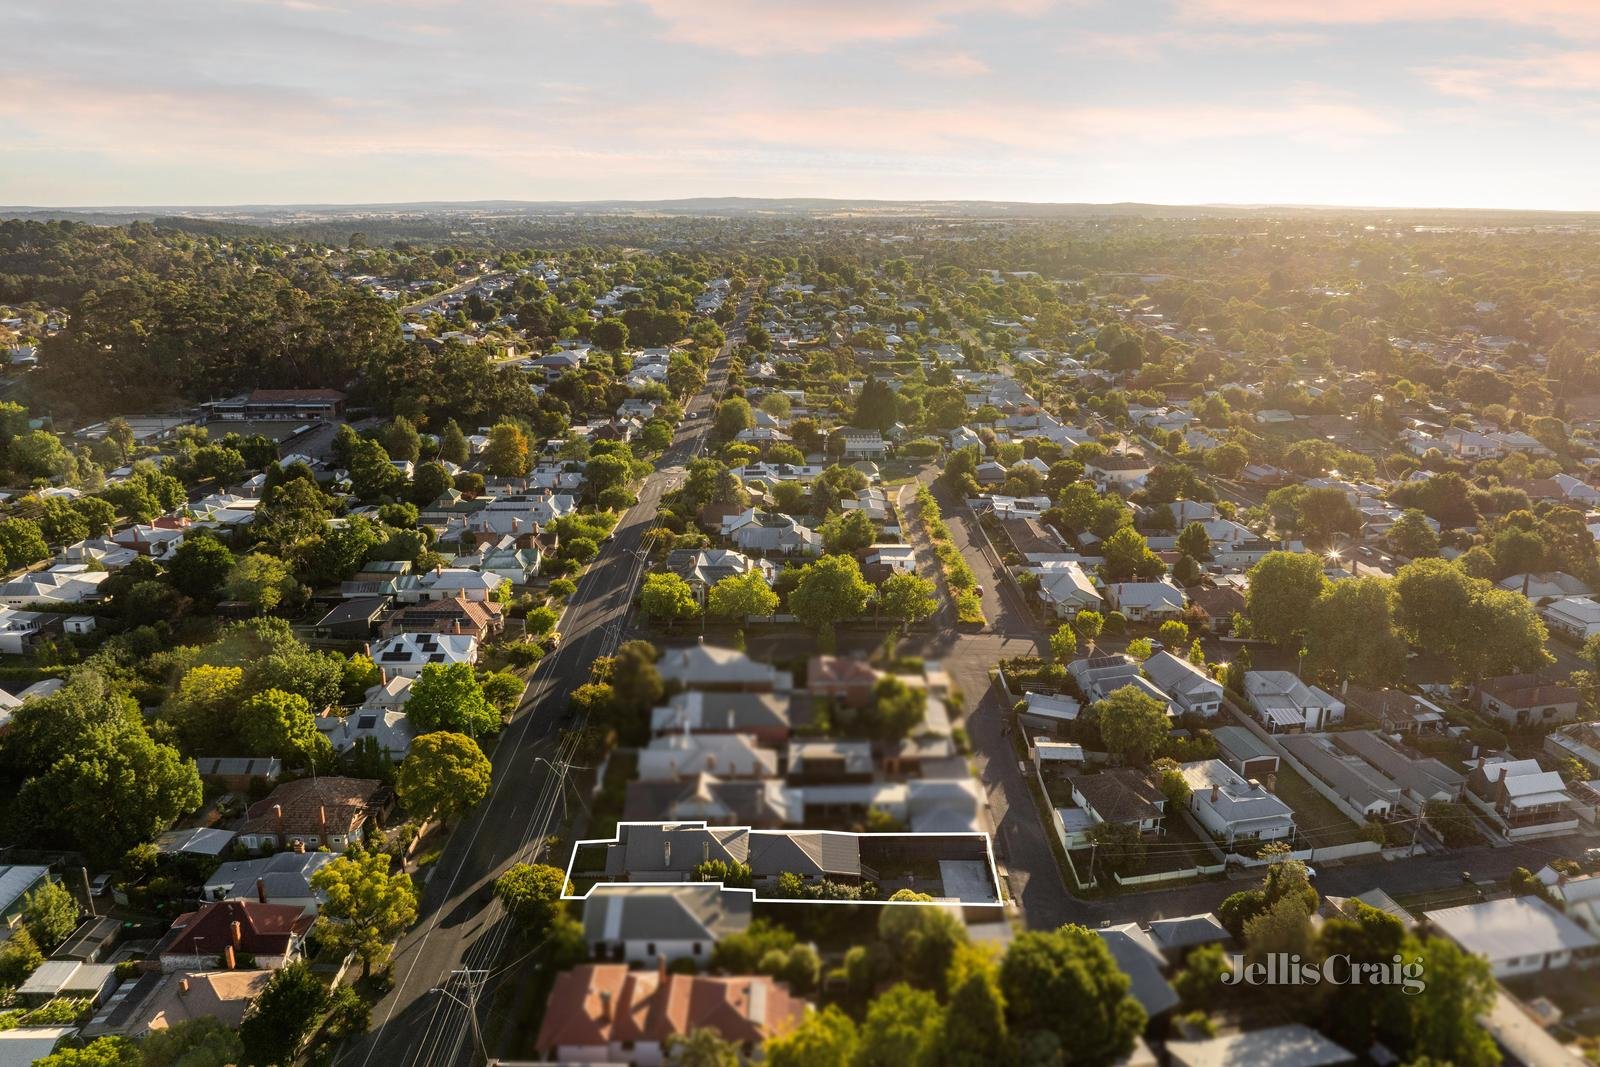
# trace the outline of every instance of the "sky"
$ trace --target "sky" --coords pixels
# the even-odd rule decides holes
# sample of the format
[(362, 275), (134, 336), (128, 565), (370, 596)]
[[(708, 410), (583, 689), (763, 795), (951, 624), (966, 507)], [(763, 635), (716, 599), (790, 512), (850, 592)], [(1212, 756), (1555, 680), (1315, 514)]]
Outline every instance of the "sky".
[(710, 196), (1016, 200), (1037, 202), (1270, 203), (1600, 210), (1600, 0), (137, 0), (10, 0), (0, 81), (0, 204), (52, 206), (386, 203), (411, 201), (657, 199)]

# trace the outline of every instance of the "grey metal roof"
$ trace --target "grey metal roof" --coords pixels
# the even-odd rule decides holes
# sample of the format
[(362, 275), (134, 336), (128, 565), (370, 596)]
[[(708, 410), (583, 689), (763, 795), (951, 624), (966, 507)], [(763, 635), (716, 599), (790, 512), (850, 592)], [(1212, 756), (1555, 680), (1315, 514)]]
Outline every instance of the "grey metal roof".
[(615, 884), (595, 886), (584, 903), (585, 939), (591, 943), (602, 941), (713, 941), (749, 927), (753, 897), (747, 892), (727, 891), (713, 883), (676, 886), (639, 886)]

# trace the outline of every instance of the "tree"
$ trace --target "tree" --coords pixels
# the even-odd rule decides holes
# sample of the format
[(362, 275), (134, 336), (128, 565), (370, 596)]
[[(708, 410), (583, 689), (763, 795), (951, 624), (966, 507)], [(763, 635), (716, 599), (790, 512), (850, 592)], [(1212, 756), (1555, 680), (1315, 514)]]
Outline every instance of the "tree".
[(914, 573), (895, 573), (886, 578), (879, 586), (877, 596), (882, 611), (890, 617), (899, 620), (904, 627), (929, 617), (938, 609), (935, 584), (930, 580)]
[(147, 1033), (140, 1044), (144, 1067), (224, 1067), (242, 1062), (243, 1047), (237, 1031), (216, 1017), (204, 1015)]
[(458, 423), (453, 418), (447, 420), (440, 432), (439, 441), (439, 459), (460, 466), (466, 464), (470, 456), (470, 446)]
[(394, 465), (389, 454), (380, 443), (361, 437), (354, 445), (348, 470), (353, 492), (361, 501), (370, 503), (400, 497), (405, 484), (405, 476), (401, 469)]
[(686, 1035), (673, 1034), (668, 1037), (664, 1047), (668, 1055), (667, 1062), (677, 1067), (744, 1067), (739, 1045), (723, 1039), (717, 1031), (709, 1028), (696, 1028)]
[(410, 876), (402, 871), (392, 871), (392, 858), (386, 853), (354, 847), (313, 873), (312, 885), (325, 899), (319, 913), (319, 923), (324, 926), (324, 935), (346, 951), (353, 951), (362, 959), (364, 977), (370, 974), (372, 964), (386, 957), (391, 942), (415, 922), (417, 915), (417, 892)]
[(1149, 659), (1154, 653), (1154, 645), (1150, 638), (1140, 637), (1129, 641), (1125, 653), (1130, 657), (1141, 662)]
[(1419, 559), (1399, 569), (1394, 582), (1397, 621), (1402, 632), (1416, 646), (1448, 656), (1459, 678), (1479, 678), (1534, 669), (1547, 662), (1545, 626), (1526, 597), (1515, 591), (1499, 589), (1489, 581), (1468, 576), (1461, 569), (1441, 559)]
[(765, 1044), (765, 1063), (770, 1067), (850, 1067), (856, 1054), (859, 1041), (856, 1027), (852, 1020), (832, 1004), (805, 1017), (798, 1027), (786, 1035), (768, 1040)]
[(78, 926), (80, 914), (78, 902), (64, 886), (55, 881), (49, 881), (23, 896), (21, 912), (22, 923), (36, 944), (45, 952), (52, 951), (69, 937)]
[(1442, 937), (1429, 937), (1404, 954), (1408, 962), (1419, 961), (1427, 987), (1417, 995), (1405, 998), (1410, 1008), (1408, 1024), (1401, 1031), (1409, 1041), (1408, 1053), (1413, 1057), (1424, 1056), (1460, 1067), (1493, 1067), (1501, 1058), (1492, 1038), (1479, 1022), (1490, 1010), (1496, 994), (1496, 986), (1487, 958), (1466, 952)]
[(427, 664), (411, 686), (406, 706), (408, 720), (418, 735), (443, 730), (475, 737), (491, 734), (498, 730), (501, 722), (499, 713), (488, 700), (471, 664)]
[(1157, 700), (1131, 684), (1112, 691), (1104, 700), (1095, 703), (1094, 708), (1102, 738), (1108, 751), (1121, 757), (1126, 764), (1136, 767), (1146, 766), (1168, 737), (1170, 726), (1165, 707)]
[(852, 1067), (914, 1067), (928, 1062), (945, 1018), (938, 999), (931, 993), (898, 982), (877, 996), (868, 1008), (860, 1030), (859, 1046)]
[(879, 914), (877, 932), (900, 979), (941, 996), (946, 993), (946, 976), (958, 950), (968, 942), (967, 931), (957, 912), (948, 907), (884, 907)]
[(302, 695), (267, 688), (246, 701), (240, 711), (240, 738), (253, 754), (279, 758), (291, 767), (327, 768), (334, 758), (331, 742), (317, 727), (308, 702)]
[(214, 536), (204, 531), (195, 531), (187, 535), (168, 560), (168, 572), (174, 587), (186, 595), (198, 599), (207, 599), (215, 596), (232, 574), (236, 561), (232, 552)]
[(754, 414), (748, 402), (741, 397), (729, 397), (720, 404), (717, 411), (714, 427), (718, 437), (727, 440), (733, 439), (742, 431), (754, 427)]
[(608, 352), (620, 352), (627, 346), (629, 335), (629, 328), (623, 320), (615, 317), (607, 317), (596, 323), (591, 329), (590, 338), (596, 346)]
[(647, 575), (640, 592), (640, 609), (648, 616), (654, 619), (671, 623), (679, 619), (692, 617), (699, 613), (699, 606), (687, 581), (675, 573), (666, 572)]
[(1397, 554), (1410, 559), (1438, 556), (1439, 552), (1439, 541), (1422, 510), (1408, 507), (1389, 529), (1385, 535), (1389, 547)]
[(1104, 618), (1099, 612), (1086, 608), (1078, 611), (1075, 616), (1073, 624), (1078, 633), (1086, 640), (1093, 642), (1103, 630), (1104, 624)]
[(779, 600), (760, 571), (752, 570), (741, 574), (731, 575), (720, 580), (712, 586), (708, 594), (707, 609), (711, 614), (739, 622), (750, 616), (766, 617), (775, 614)]
[(1009, 1046), (1005, 1002), (992, 961), (969, 949), (965, 959), (957, 961), (948, 980), (951, 988), (949, 1005), (935, 1039), (936, 1063), (950, 1067), (985, 1067), (996, 1062), (996, 1054)]
[(488, 443), (484, 453), (485, 461), (490, 473), (498, 477), (521, 477), (529, 471), (529, 442), (527, 436), (517, 424), (509, 422), (500, 422), (491, 428)]
[(276, 970), (266, 986), (249, 1009), (239, 1028), (245, 1062), (253, 1067), (269, 1067), (291, 1063), (300, 1046), (322, 1014), (328, 999), (327, 989), (303, 959)]
[(1221, 944), (1200, 945), (1189, 953), (1181, 970), (1173, 977), (1172, 985), (1186, 1007), (1203, 1010), (1210, 1007), (1225, 988), (1223, 978), (1232, 972), (1227, 955)]
[(278, 558), (262, 552), (252, 552), (237, 561), (227, 578), (226, 593), (229, 599), (246, 603), (259, 612), (270, 612), (279, 606), (283, 600), (298, 588), (289, 566)]
[(1188, 524), (1180, 534), (1177, 541), (1178, 550), (1196, 561), (1210, 559), (1210, 539), (1203, 524), (1194, 520)]
[(50, 545), (70, 545), (89, 537), (89, 522), (71, 500), (51, 496), (40, 502), (40, 513), (38, 521), (38, 530)]
[(453, 477), (442, 462), (431, 461), (418, 465), (414, 470), (410, 496), (412, 500), (418, 504), (428, 504), (438, 499), (453, 488)]
[(1078, 647), (1077, 635), (1071, 625), (1063, 623), (1050, 636), (1049, 645), (1052, 662), (1059, 666), (1068, 663), (1076, 654)]
[(414, 463), (419, 459), (421, 451), (421, 439), (415, 425), (404, 416), (398, 416), (381, 430), (379, 437), (380, 442), (390, 458)]
[(1131, 979), (1118, 968), (1104, 940), (1083, 926), (1067, 925), (1053, 931), (1028, 931), (1015, 937), (1002, 960), (999, 978), (1012, 1031), (1051, 1031), (1059, 1037), (1062, 1047), (1071, 1050), (1074, 1064), (1109, 1065), (1132, 1050), (1135, 1039), (1146, 1023), (1145, 1011), (1130, 994)]
[(1315, 603), (1327, 584), (1321, 557), (1314, 554), (1276, 551), (1267, 554), (1248, 571), (1249, 582), (1246, 598), (1246, 608), (1253, 634), (1287, 648), (1296, 641), (1306, 626)]
[(818, 531), (822, 535), (826, 551), (833, 553), (847, 553), (852, 554), (873, 544), (877, 538), (877, 527), (864, 510), (854, 509), (835, 513), (822, 523)]
[(63, 1048), (34, 1061), (33, 1067), (142, 1067), (144, 1061), (140, 1053), (140, 1046), (127, 1038), (116, 1036), (99, 1037), (82, 1048)]
[(25, 923), (12, 931), (11, 935), (0, 947), (0, 986), (11, 989), (19, 987), (46, 959)]
[(1247, 921), (1244, 927), (1244, 941), (1248, 952), (1253, 959), (1264, 959), (1273, 954), (1298, 954), (1308, 959), (1311, 953), (1313, 933), (1310, 921), (1311, 912), (1304, 899), (1297, 896), (1284, 896), (1267, 904), (1264, 910)]
[(494, 892), (513, 919), (532, 937), (541, 937), (560, 913), (561, 899), (566, 882), (565, 873), (560, 869), (546, 864), (514, 864), (495, 881)]
[(873, 703), (865, 722), (878, 739), (888, 742), (898, 741), (908, 736), (911, 730), (922, 723), (925, 716), (927, 696), (925, 689), (908, 684), (892, 674), (881, 677), (874, 685), (872, 692)]
[(1381, 686), (1397, 683), (1405, 673), (1407, 645), (1394, 624), (1393, 599), (1389, 580), (1367, 576), (1329, 584), (1315, 602), (1309, 618), (1305, 640), (1317, 669), (1332, 672), (1342, 679), (1355, 678), (1368, 685)]
[(476, 742), (465, 734), (438, 731), (415, 738), (408, 755), (397, 770), (395, 782), (396, 792), (408, 812), (416, 816), (447, 820), (472, 808), (487, 794), (492, 779), (492, 766)]
[(788, 597), (789, 608), (802, 623), (830, 637), (835, 623), (859, 616), (864, 609), (872, 589), (863, 578), (856, 560), (850, 556), (828, 555), (801, 569), (798, 581)]
[(647, 641), (633, 640), (621, 644), (611, 659), (610, 684), (616, 704), (625, 710), (641, 714), (656, 706), (665, 694), (665, 687), (656, 663), (659, 657), (657, 649)]
[(1136, 579), (1155, 579), (1165, 572), (1165, 566), (1150, 548), (1145, 538), (1131, 527), (1122, 527), (1105, 540), (1101, 547), (1104, 560), (1101, 570), (1106, 582), (1124, 582)]

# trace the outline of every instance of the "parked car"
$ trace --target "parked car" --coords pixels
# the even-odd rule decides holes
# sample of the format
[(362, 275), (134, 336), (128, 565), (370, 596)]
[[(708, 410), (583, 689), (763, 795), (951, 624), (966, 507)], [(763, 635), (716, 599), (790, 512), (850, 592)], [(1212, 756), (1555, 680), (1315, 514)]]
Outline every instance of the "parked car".
[(106, 871), (99, 874), (90, 882), (89, 891), (91, 896), (96, 897), (104, 895), (110, 888), (115, 872)]

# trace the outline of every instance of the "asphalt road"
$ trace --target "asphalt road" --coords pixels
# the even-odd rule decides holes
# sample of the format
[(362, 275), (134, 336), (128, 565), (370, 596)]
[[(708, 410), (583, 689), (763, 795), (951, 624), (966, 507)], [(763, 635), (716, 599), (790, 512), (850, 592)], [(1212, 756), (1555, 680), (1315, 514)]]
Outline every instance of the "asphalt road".
[(505, 960), (501, 959), (512, 930), (499, 903), (489, 895), (493, 881), (507, 866), (539, 859), (564, 867), (567, 856), (539, 857), (544, 838), (558, 827), (567, 805), (581, 802), (566, 774), (567, 756), (559, 739), (569, 693), (588, 680), (590, 664), (619, 646), (645, 565), (641, 539), (654, 522), (659, 500), (682, 480), (685, 464), (699, 452), (712, 423), (709, 413), (725, 386), (731, 349), (742, 336), (746, 301), (700, 392), (685, 407), (699, 417), (684, 419), (673, 443), (640, 488), (639, 500), (625, 515), (589, 570), (580, 578), (558, 628), (563, 636), (557, 650), (538, 664), (522, 701), (492, 754), (494, 775), (489, 796), (455, 828), (422, 887), (418, 924), (398, 942), (393, 959), (394, 987), (372, 1011), (373, 1030), (340, 1054), (342, 1067), (452, 1067), (485, 1059), (467, 1003), (475, 999), (485, 1006)]

